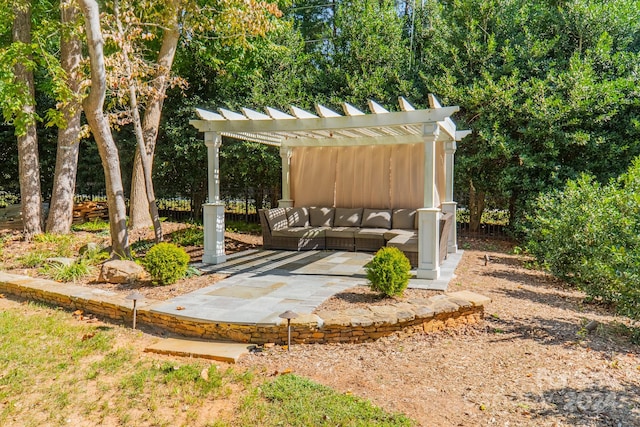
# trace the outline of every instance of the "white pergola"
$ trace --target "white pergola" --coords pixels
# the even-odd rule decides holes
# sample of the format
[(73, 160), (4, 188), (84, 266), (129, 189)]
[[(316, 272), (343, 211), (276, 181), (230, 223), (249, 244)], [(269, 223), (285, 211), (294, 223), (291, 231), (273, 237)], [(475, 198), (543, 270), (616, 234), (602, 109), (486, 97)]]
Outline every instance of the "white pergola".
[[(244, 107), (240, 113), (221, 108), (216, 112), (197, 109), (199, 120), (190, 120), (191, 124), (204, 134), (204, 140), (208, 150), (208, 202), (203, 207), (205, 237), (203, 263), (216, 264), (226, 261), (224, 249), (224, 204), (220, 199), (219, 149), (223, 136), (266, 144), (279, 147), (282, 160), (282, 199), (278, 201), (281, 208), (294, 206), (295, 201), (291, 199), (291, 184), (290, 171), (292, 151), (297, 147), (344, 147), (405, 144), (424, 144), (424, 190), (422, 207), (418, 208), (418, 228), (419, 232), (417, 277), (437, 280), (439, 276), (439, 219), (443, 213), (452, 213), (455, 222), (456, 204), (453, 200), (453, 172), (456, 143), (472, 132), (467, 130), (459, 131), (450, 116), (460, 109), (456, 106), (442, 107), (434, 95), (429, 95), (430, 109), (417, 110), (403, 98), (399, 98), (400, 111), (394, 112), (389, 111), (373, 101), (369, 101), (370, 114), (366, 114), (348, 103), (343, 104), (344, 116), (321, 105), (316, 105), (316, 114), (291, 106), (290, 114), (268, 107), (265, 114)], [(445, 193), (443, 199), (436, 188), (436, 172), (439, 167), (444, 167)], [(452, 253), (457, 251), (455, 225), (448, 236), (447, 252)], [(444, 144), (444, 165), (437, 165), (436, 144)]]

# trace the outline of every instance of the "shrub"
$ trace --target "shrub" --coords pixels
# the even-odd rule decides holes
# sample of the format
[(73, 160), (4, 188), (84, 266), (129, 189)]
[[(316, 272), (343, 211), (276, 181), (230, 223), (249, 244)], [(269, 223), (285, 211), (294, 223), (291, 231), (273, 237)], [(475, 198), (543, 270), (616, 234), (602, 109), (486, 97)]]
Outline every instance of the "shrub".
[(382, 247), (376, 254), (372, 260), (365, 267), (367, 278), (373, 291), (380, 292), (388, 296), (401, 296), (407, 287), (411, 275), (410, 274), (411, 267), (408, 258), (398, 248), (390, 247)]
[(81, 259), (69, 265), (57, 264), (46, 266), (44, 273), (54, 280), (61, 282), (73, 282), (89, 275), (92, 273), (92, 267), (85, 260)]
[(182, 246), (202, 246), (204, 241), (204, 231), (202, 226), (193, 225), (183, 229), (176, 231), (171, 234), (171, 240), (174, 244)]
[(44, 264), (45, 260), (48, 258), (56, 256), (56, 254), (51, 251), (45, 250), (36, 250), (29, 252), (18, 258), (21, 266), (25, 268), (31, 268), (38, 267)]
[(151, 248), (147, 253), (142, 264), (146, 269), (153, 279), (158, 281), (163, 284), (171, 284), (185, 276), (190, 258), (185, 250), (173, 244), (167, 243), (159, 243)]
[(598, 184), (592, 177), (585, 175), (574, 181), (569, 181), (563, 190), (540, 196), (536, 201), (534, 213), (529, 218), (527, 249), (553, 274), (585, 291), (589, 298), (613, 304), (619, 313), (640, 320), (640, 193), (640, 159), (635, 161), (627, 173), (605, 185)]

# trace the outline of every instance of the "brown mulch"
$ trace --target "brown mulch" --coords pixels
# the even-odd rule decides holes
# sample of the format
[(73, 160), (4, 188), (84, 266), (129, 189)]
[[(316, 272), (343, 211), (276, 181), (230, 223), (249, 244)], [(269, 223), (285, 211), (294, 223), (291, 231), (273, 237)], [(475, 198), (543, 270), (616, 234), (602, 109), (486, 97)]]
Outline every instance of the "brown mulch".
[[(513, 254), (513, 245), (507, 242), (460, 238), (460, 247), (466, 251), (448, 290), (470, 290), (490, 297), (492, 301), (486, 308), (485, 321), (481, 324), (434, 334), (407, 337), (400, 334), (364, 344), (296, 345), (288, 352), (278, 346), (253, 353), (239, 360), (239, 368), (253, 369), (271, 376), (285, 371), (307, 377), (340, 391), (367, 399), (388, 411), (405, 413), (423, 426), (640, 426), (640, 346), (631, 344), (627, 328), (631, 323), (628, 319), (614, 315), (610, 308), (586, 303), (584, 294), (540, 271), (531, 268), (531, 260), (525, 256)], [(362, 304), (379, 304), (387, 302), (363, 286), (342, 292), (322, 305), (331, 309)], [(215, 280), (214, 275), (205, 275), (167, 287), (156, 287), (161, 294), (170, 297), (192, 286), (205, 286)], [(5, 270), (17, 252), (29, 250), (22, 242), (12, 240), (5, 244), (2, 256)], [(235, 246), (252, 247), (259, 244), (260, 236), (228, 234)], [(592, 333), (584, 327), (592, 319), (600, 324)], [(423, 295), (408, 291), (404, 298), (417, 298)], [(24, 269), (15, 269), (15, 273), (24, 274)], [(485, 266), (485, 255), (489, 256), (490, 262)]]
[[(290, 352), (278, 347), (254, 353), (240, 361), (241, 366), (256, 368), (267, 373), (290, 372), (307, 377), (343, 392), (360, 396), (389, 411), (405, 413), (424, 426), (640, 426), (640, 347), (630, 343), (625, 327), (630, 320), (613, 315), (608, 308), (584, 303), (584, 295), (542, 272), (528, 268), (531, 262), (527, 257), (513, 254), (513, 244), (475, 239), (460, 239), (465, 252), (449, 290), (470, 290), (491, 297), (483, 324), (428, 335), (408, 336), (396, 335), (367, 344), (295, 345)], [(589, 320), (597, 320), (600, 324), (594, 332), (588, 333), (584, 327)], [(485, 254), (491, 259), (488, 265), (484, 265)]]
[[(171, 285), (158, 285), (149, 280), (144, 280), (130, 284), (111, 284), (98, 281), (99, 268), (94, 268), (94, 274), (76, 282), (76, 284), (94, 287), (118, 293), (122, 296), (126, 296), (135, 289), (150, 299), (162, 301), (211, 285), (223, 279), (227, 275), (213, 274), (205, 274), (183, 279)], [(7, 241), (4, 245), (1, 268), (7, 272), (32, 276), (42, 276), (38, 269), (26, 269), (21, 267), (18, 258), (28, 253), (34, 249), (36, 244), (22, 241), (20, 232), (10, 232), (4, 229), (2, 234), (6, 237)], [(228, 254), (250, 249), (260, 248), (262, 244), (262, 236), (244, 233), (225, 232), (225, 248)], [(94, 241), (107, 247), (109, 238), (99, 233), (75, 232), (78, 242), (76, 250), (88, 241)], [(148, 242), (152, 242), (154, 237), (153, 230), (148, 228), (129, 231), (129, 241), (133, 244)], [(190, 226), (182, 223), (162, 222), (164, 241), (171, 241), (172, 233)], [(185, 248), (193, 263), (201, 261), (203, 250), (202, 246), (190, 246)], [(141, 250), (136, 253), (137, 256), (143, 256), (145, 252)]]

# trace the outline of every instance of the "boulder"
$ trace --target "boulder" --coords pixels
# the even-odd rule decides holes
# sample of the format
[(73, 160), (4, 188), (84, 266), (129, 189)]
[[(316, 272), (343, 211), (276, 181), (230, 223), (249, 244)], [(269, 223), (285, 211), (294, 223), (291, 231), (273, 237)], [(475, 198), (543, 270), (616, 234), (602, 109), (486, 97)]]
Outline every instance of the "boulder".
[(102, 282), (121, 284), (132, 283), (140, 279), (144, 274), (144, 268), (132, 261), (124, 260), (111, 260), (104, 263), (101, 270), (100, 276), (98, 280)]

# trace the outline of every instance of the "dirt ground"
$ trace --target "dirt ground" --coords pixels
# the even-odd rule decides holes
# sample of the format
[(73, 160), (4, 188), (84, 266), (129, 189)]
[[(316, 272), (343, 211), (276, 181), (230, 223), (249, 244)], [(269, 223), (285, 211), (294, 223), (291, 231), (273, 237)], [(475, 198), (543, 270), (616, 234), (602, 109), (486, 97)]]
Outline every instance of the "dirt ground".
[[(390, 411), (405, 413), (424, 426), (574, 426), (640, 426), (640, 346), (630, 344), (624, 325), (629, 325), (628, 319), (617, 317), (606, 307), (583, 303), (584, 295), (542, 272), (530, 268), (531, 260), (521, 255), (515, 255), (511, 244), (498, 241), (462, 238), (459, 245), (465, 252), (449, 290), (471, 290), (490, 297), (493, 301), (486, 307), (485, 322), (475, 326), (434, 334), (408, 337), (394, 336), (368, 344), (295, 345), (290, 353), (277, 346), (240, 359), (239, 366), (269, 375), (287, 371), (305, 376), (343, 392), (363, 397)], [(379, 299), (361, 288), (344, 297), (328, 301), (328, 305), (380, 303)], [(170, 296), (206, 279), (210, 285), (211, 276), (200, 276), (190, 284), (180, 283), (160, 291)], [(238, 247), (249, 247), (259, 244), (259, 236), (234, 236), (233, 240)], [(599, 322), (596, 329), (589, 333), (584, 326), (591, 320)], [(11, 244), (4, 249), (4, 258), (13, 249)], [(485, 267), (485, 254), (491, 259)]]
[[(512, 246), (505, 243), (468, 239), (461, 242), (466, 250), (449, 290), (468, 289), (490, 297), (493, 301), (486, 309), (486, 320), (477, 326), (430, 335), (407, 337), (395, 336), (372, 343), (355, 345), (296, 345), (289, 354), (278, 347), (240, 360), (243, 366), (258, 367), (266, 372), (289, 370), (345, 392), (361, 396), (388, 410), (402, 412), (417, 420), (424, 426), (474, 426), (487, 425), (510, 426), (640, 426), (640, 346), (630, 345), (621, 325), (629, 322), (611, 315), (605, 308), (583, 304), (584, 295), (567, 287), (545, 274), (525, 267), (529, 259), (512, 254)], [(600, 324), (592, 334), (583, 328), (589, 320), (597, 320)], [(483, 265), (485, 253), (491, 258), (488, 266)]]

